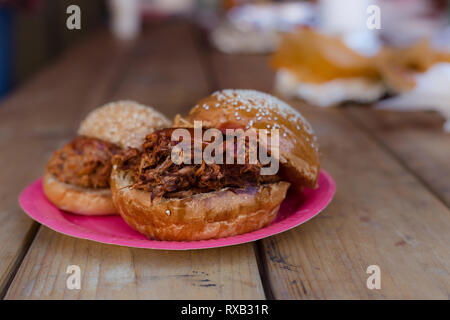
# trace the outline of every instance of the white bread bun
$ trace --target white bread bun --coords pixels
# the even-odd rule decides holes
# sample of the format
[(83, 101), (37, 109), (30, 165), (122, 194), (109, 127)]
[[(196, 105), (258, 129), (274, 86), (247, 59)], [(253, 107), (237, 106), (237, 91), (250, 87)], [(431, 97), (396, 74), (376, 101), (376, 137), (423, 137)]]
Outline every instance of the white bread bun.
[(90, 112), (85, 119), (81, 122), (78, 132), (79, 135), (95, 138), (113, 143), (123, 148), (131, 147), (140, 149), (147, 134), (155, 130), (169, 126), (170, 122), (164, 115), (152, 108), (133, 101), (117, 101), (105, 105)]
[(61, 182), (48, 172), (46, 172), (43, 178), (43, 185), (44, 191), (49, 200), (60, 209), (74, 213), (85, 215), (102, 215), (117, 214), (117, 211), (113, 203), (111, 196), (111, 190), (106, 188), (100, 189), (88, 189), (68, 184)]
[(197, 194), (183, 198), (159, 198), (151, 201), (150, 193), (128, 187), (132, 184), (132, 179), (123, 172), (114, 168), (111, 177), (111, 187), (114, 203), (123, 219), (133, 228), (148, 237), (160, 240), (187, 241), (227, 237), (254, 231), (270, 224), (275, 217), (290, 185), (288, 182), (280, 182), (262, 185), (257, 188), (238, 189), (233, 191), (227, 188), (213, 192)]

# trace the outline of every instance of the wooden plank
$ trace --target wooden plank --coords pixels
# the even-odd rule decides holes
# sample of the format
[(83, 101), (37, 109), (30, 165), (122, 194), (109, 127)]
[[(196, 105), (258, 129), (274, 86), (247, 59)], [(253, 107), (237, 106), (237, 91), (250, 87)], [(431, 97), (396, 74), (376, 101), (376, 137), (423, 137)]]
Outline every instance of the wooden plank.
[(195, 43), (194, 29), (187, 27), (181, 27), (177, 24), (170, 24), (166, 25), (155, 25), (149, 28), (148, 32), (144, 34), (139, 46), (132, 57), (127, 70), (123, 75), (120, 86), (113, 93), (112, 99), (133, 99), (152, 106), (162, 111), (170, 118), (174, 117), (177, 113), (187, 113), (197, 100), (210, 92), (210, 85), (205, 75), (204, 69), (198, 49)]
[[(7, 294), (6, 299), (38, 299), (47, 298), (102, 299), (106, 298), (141, 299), (265, 299), (253, 245), (247, 244), (228, 248), (185, 252), (176, 252), (135, 249), (100, 244), (72, 238), (58, 234), (46, 228), (41, 228), (22, 264)], [(194, 41), (192, 31), (189, 25), (181, 23), (165, 26), (153, 26), (145, 32), (127, 64), (120, 82), (112, 91), (111, 96), (115, 99), (134, 99), (140, 102), (151, 104), (170, 116), (187, 111), (194, 101), (208, 94), (209, 88)], [(71, 264), (80, 266), (82, 274), (82, 289), (78, 291), (67, 290), (65, 282), (67, 277), (66, 268)]]
[(114, 72), (126, 51), (116, 45), (103, 31), (93, 36), (88, 41), (98, 43), (98, 47), (94, 48), (85, 43), (67, 54), (55, 64), (28, 82), (0, 105), (0, 146), (2, 153), (0, 160), (0, 178), (3, 183), (0, 186), (0, 242), (4, 245), (0, 246), (0, 295), (4, 293), (8, 284), (37, 229), (37, 225), (23, 213), (18, 204), (18, 193), (29, 183), (40, 176), (52, 151), (61, 145), (75, 133), (78, 120), (82, 113), (99, 104), (99, 96), (103, 95), (115, 77)]
[[(318, 136), (321, 148), (323, 168), (330, 172), (337, 184), (337, 193), (331, 205), (313, 220), (286, 233), (264, 240), (259, 244), (265, 266), (264, 278), (274, 298), (281, 299), (336, 299), (401, 298), (448, 299), (450, 287), (450, 233), (449, 209), (392, 156), (388, 153), (369, 135), (357, 127), (345, 115), (341, 109), (324, 109), (309, 107), (293, 101), (293, 106), (299, 109), (310, 121)], [(267, 66), (265, 58), (251, 59), (235, 56), (235, 69), (228, 56), (215, 53), (212, 58), (219, 88), (235, 87), (235, 79), (240, 78), (239, 86), (267, 91), (271, 90), (273, 73)], [(369, 290), (366, 286), (368, 265), (378, 265), (381, 270), (381, 290)], [(249, 82), (243, 81), (240, 75), (244, 73)]]
[(375, 110), (358, 107), (345, 108), (346, 113), (378, 139), (381, 143), (421, 179), (424, 184), (430, 189), (450, 208), (450, 134), (443, 132), (442, 127), (444, 120), (441, 116), (433, 112), (395, 112)]
[[(43, 227), (39, 232), (7, 295), (6, 299), (174, 299), (213, 299), (236, 298), (263, 298), (256, 264), (254, 259), (249, 263), (248, 257), (254, 255), (252, 246), (246, 245), (217, 249), (177, 252), (149, 250), (106, 245), (61, 235)], [(78, 265), (82, 269), (81, 290), (70, 290), (66, 289), (67, 269), (68, 265)]]
[[(37, 75), (30, 81), (21, 87), (0, 105), (0, 116), (1, 126), (0, 139), (8, 140), (12, 138), (32, 136), (71, 135), (75, 133), (81, 119), (91, 110), (104, 101), (106, 92), (110, 92), (115, 75), (122, 64), (123, 58), (133, 46), (132, 42), (126, 45), (116, 42), (103, 31), (89, 38), (78, 47), (72, 49), (57, 62)], [(96, 42), (95, 46), (89, 45)]]

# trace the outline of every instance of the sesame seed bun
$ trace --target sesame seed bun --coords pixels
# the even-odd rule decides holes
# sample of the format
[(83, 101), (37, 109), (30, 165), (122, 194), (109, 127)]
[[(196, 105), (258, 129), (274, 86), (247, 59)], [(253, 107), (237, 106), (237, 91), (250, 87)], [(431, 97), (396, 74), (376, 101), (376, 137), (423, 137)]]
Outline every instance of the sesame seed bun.
[(308, 121), (296, 110), (286, 103), (271, 95), (253, 90), (228, 89), (226, 90), (218, 91), (200, 101), (191, 110), (187, 117), (183, 119), (178, 116), (175, 120), (175, 125), (185, 125), (194, 121), (202, 121), (202, 126), (220, 129), (232, 128), (236, 129), (240, 128), (246, 130), (250, 128), (261, 129), (279, 129), (280, 174), (284, 180), (289, 181), (295, 187), (316, 187), (320, 166), (317, 139)]
[(170, 122), (164, 115), (152, 108), (132, 101), (120, 101), (107, 104), (90, 112), (80, 125), (78, 132), (79, 135), (96, 138), (113, 143), (123, 148), (131, 147), (136, 148), (140, 148), (147, 134), (153, 131), (170, 125)]

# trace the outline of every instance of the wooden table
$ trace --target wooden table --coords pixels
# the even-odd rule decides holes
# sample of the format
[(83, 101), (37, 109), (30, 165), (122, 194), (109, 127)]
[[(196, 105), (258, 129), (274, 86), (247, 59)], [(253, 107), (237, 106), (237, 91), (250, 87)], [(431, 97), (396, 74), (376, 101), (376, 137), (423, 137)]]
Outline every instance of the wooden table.
[[(450, 135), (442, 132), (443, 119), (433, 113), (390, 113), (354, 106), (329, 109), (312, 108), (298, 102), (291, 101), (311, 122), (319, 137), (323, 166), (336, 180), (337, 192), (332, 204), (314, 219), (290, 231), (258, 242), (223, 248), (184, 252), (159, 251), (106, 245), (65, 236), (40, 225), (28, 218), (19, 207), (17, 199), (20, 191), (29, 183), (40, 176), (51, 153), (74, 136), (79, 122), (90, 110), (106, 102), (119, 99), (131, 99), (157, 107), (171, 117), (178, 113), (186, 113), (197, 100), (220, 88), (248, 88), (271, 92), (273, 85), (273, 71), (268, 67), (267, 56), (221, 54), (208, 47), (202, 33), (184, 21), (149, 26), (135, 43), (118, 44), (104, 31), (100, 30), (20, 88), (0, 105), (0, 294), (5, 299), (291, 299), (449, 299), (450, 293)], [(82, 274), (82, 290), (67, 290), (67, 265), (80, 265)], [(366, 285), (368, 265), (378, 265), (381, 270), (381, 290), (369, 290)]]

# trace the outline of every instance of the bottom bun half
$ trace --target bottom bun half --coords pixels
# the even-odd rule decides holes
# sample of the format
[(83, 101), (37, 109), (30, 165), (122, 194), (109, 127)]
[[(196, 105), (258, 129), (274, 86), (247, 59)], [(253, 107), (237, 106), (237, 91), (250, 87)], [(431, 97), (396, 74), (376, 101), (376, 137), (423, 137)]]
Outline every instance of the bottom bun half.
[(275, 217), (290, 185), (288, 182), (280, 182), (243, 189), (223, 189), (218, 191), (198, 194), (183, 198), (159, 198), (151, 201), (150, 193), (130, 188), (132, 181), (122, 172), (114, 170), (111, 177), (111, 187), (114, 204), (122, 217), (131, 227), (150, 238), (161, 240), (183, 241), (212, 239), (232, 236), (253, 231), (269, 225)]
[(50, 173), (46, 172), (43, 178), (43, 186), (44, 192), (50, 201), (59, 208), (66, 211), (83, 215), (104, 215), (117, 214), (117, 211), (113, 203), (110, 189), (99, 189), (99, 190), (84, 188), (64, 183), (59, 181)]

